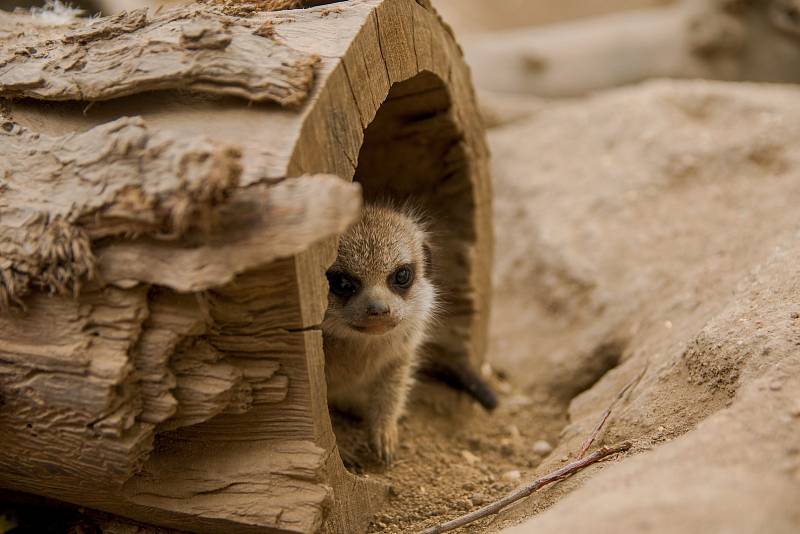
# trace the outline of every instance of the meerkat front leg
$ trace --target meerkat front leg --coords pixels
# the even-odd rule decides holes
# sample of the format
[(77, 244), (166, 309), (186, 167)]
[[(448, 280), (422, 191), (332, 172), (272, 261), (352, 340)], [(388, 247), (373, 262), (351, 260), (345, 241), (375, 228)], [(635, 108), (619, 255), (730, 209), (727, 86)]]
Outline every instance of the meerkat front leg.
[(329, 284), (328, 306), (322, 326), (325, 341), (326, 375), (330, 398), (353, 396), (369, 428), (370, 444), (384, 464), (390, 464), (398, 445), (398, 420), (404, 408), (418, 356), (417, 350), (426, 337), (436, 306), (436, 289), (428, 271), (430, 264), (429, 237), (424, 224), (413, 211), (405, 212), (388, 207), (366, 205), (361, 218), (341, 236), (336, 260), (326, 273)]
[(399, 442), (398, 433), (398, 421), (403, 412), (411, 382), (411, 358), (391, 362), (381, 372), (372, 385), (366, 409), (371, 438), (371, 443), (382, 462), (388, 466), (392, 463)]

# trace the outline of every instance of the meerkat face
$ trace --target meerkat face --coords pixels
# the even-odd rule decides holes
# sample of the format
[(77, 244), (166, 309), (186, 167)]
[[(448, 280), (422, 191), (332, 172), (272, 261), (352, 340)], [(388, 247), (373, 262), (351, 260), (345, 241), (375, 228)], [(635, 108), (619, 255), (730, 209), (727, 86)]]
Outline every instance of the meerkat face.
[(422, 226), (413, 217), (388, 208), (367, 205), (363, 210), (361, 219), (341, 237), (337, 260), (327, 273), (329, 285), (329, 302), (323, 328), (328, 333), (341, 337), (390, 335), (427, 324), (435, 301), (435, 290), (429, 278), (430, 250), (427, 243), (428, 237)]

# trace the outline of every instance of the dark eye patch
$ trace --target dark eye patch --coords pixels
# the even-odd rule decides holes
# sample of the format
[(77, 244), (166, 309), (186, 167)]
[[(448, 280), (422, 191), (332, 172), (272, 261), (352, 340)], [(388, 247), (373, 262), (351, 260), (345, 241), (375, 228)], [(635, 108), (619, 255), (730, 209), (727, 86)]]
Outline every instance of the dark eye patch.
[(361, 284), (359, 280), (345, 272), (332, 271), (325, 273), (329, 283), (329, 290), (336, 295), (343, 298), (349, 298), (356, 294), (361, 289)]
[(410, 264), (398, 267), (388, 278), (388, 285), (397, 292), (402, 293), (409, 289), (413, 283), (415, 275), (415, 266)]

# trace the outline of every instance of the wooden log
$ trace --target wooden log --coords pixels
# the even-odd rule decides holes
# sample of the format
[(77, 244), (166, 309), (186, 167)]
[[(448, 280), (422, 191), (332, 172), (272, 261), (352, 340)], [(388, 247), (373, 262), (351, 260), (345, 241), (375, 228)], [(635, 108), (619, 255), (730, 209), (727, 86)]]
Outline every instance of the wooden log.
[(228, 2), (208, 2), (154, 13), (134, 12), (105, 19), (50, 22), (28, 14), (0, 14), (0, 96), (6, 97), (0, 131), (0, 288), (8, 301), (0, 318), (0, 487), (50, 497), (155, 525), (199, 532), (360, 532), (386, 496), (386, 488), (345, 472), (337, 451), (327, 408), (321, 329), (328, 289), (324, 273), (335, 257), (336, 238), (357, 216), (362, 197), (414, 198), (430, 209), (442, 240), (437, 258), (449, 306), (429, 349), (446, 365), (477, 368), (485, 351), (491, 241), (488, 153), (467, 69), (454, 38), (426, 0), (356, 0), (330, 6), (270, 12), (251, 2), (235, 17)]
[(525, 28), (487, 34), (470, 39), (464, 43), (466, 54), (474, 70), (478, 87), (492, 91), (534, 94), (549, 97), (569, 97), (653, 78), (698, 78), (768, 82), (793, 83), (800, 81), (800, 6), (793, 0), (760, 0), (749, 2), (733, 0), (684, 0), (669, 6), (639, 10), (534, 28)]
[(0, 90), (7, 96), (33, 97), (49, 100), (104, 100), (158, 89), (186, 89), (214, 94), (229, 94), (255, 101), (274, 101), (284, 105), (300, 104), (308, 96), (313, 80), (313, 67), (319, 58), (274, 41), (267, 56), (260, 45), (264, 37), (246, 25), (236, 24), (225, 13), (199, 8), (194, 11), (169, 12), (149, 17), (145, 8), (124, 13), (108, 18), (99, 18), (65, 32), (30, 33), (25, 31), (25, 24), (5, 34), (6, 48), (0, 60)]

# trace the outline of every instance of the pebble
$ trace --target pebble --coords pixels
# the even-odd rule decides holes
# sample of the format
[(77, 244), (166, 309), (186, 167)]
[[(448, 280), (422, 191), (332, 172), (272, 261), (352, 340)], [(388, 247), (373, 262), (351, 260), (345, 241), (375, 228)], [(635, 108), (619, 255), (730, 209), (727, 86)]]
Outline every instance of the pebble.
[(471, 483), (472, 482), (467, 482), (462, 485), (462, 489), (466, 491), (474, 491), (475, 489), (475, 484)]
[(776, 379), (772, 381), (769, 385), (770, 390), (775, 391), (780, 391), (782, 388), (782, 383), (781, 381)]
[(799, 403), (792, 408), (791, 407), (790, 414), (794, 417), (800, 418), (800, 403)]
[(794, 319), (800, 319), (800, 312), (794, 312), (791, 314), (791, 318)]
[(505, 457), (509, 457), (513, 455), (515, 451), (515, 450), (514, 446), (510, 443), (503, 443), (500, 447), (500, 453)]
[(470, 496), (470, 500), (473, 506), (480, 506), (488, 502), (488, 498), (485, 494), (481, 493), (476, 493)]
[(552, 445), (548, 442), (544, 440), (537, 440), (533, 445), (533, 452), (541, 456), (545, 456), (551, 453), (553, 449)]
[(469, 465), (474, 465), (479, 462), (480, 462), (480, 458), (474, 454), (469, 451), (465, 450), (462, 450), (461, 453), (462, 456)]
[(477, 437), (471, 437), (467, 439), (467, 444), (472, 451), (479, 451), (482, 449), (483, 445), (481, 438)]
[(521, 474), (519, 470), (511, 470), (502, 474), (501, 478), (506, 481), (512, 482), (520, 480)]
[(520, 394), (516, 394), (509, 397), (506, 401), (506, 405), (510, 408), (516, 408), (525, 407), (531, 405), (533, 402), (531, 398), (525, 395)]

